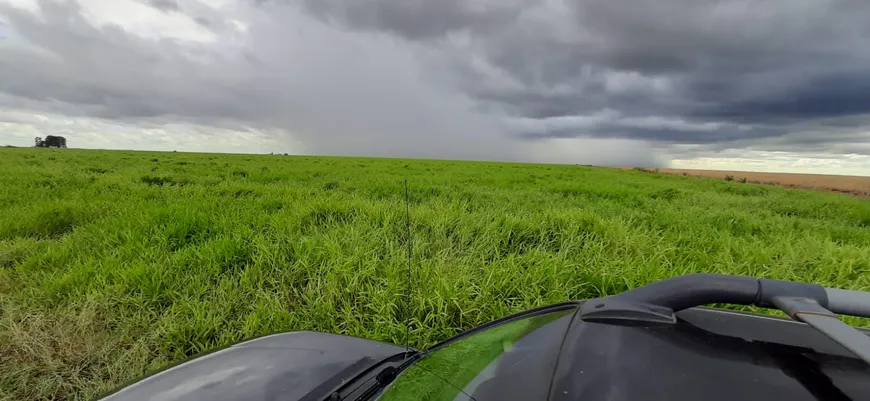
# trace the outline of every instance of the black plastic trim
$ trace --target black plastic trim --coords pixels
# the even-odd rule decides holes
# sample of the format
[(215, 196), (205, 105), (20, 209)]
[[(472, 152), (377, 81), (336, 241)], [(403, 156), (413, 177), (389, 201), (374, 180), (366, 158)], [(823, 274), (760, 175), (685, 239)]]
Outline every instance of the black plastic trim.
[(691, 307), (714, 303), (751, 304), (756, 300), (760, 285), (757, 279), (749, 277), (712, 274), (691, 274), (671, 278), (657, 282), (613, 296), (615, 298), (645, 303), (668, 308), (677, 311)]
[(821, 285), (768, 279), (757, 279), (752, 277), (699, 273), (670, 278), (615, 295), (591, 300), (582, 306), (581, 319), (591, 321), (611, 321), (615, 320), (669, 323), (675, 322), (674, 313), (688, 308), (717, 303), (752, 305), (769, 308), (776, 308), (775, 299), (788, 298), (813, 300), (826, 309), (829, 303), (826, 291)]
[(774, 303), (774, 298), (782, 297), (811, 299), (815, 301), (824, 308), (828, 308), (829, 303), (827, 293), (822, 285), (767, 279), (759, 279), (759, 291), (758, 296), (754, 304), (758, 306), (770, 308), (776, 307)]

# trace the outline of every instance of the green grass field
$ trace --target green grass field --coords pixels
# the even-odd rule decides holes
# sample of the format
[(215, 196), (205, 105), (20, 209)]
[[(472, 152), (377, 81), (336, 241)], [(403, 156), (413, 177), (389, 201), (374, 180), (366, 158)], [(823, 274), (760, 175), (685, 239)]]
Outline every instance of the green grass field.
[[(816, 282), (829, 286), (870, 290), (870, 202), (846, 196), (716, 180), (575, 166), (379, 159), (32, 149), (0, 149), (0, 399), (87, 399), (147, 372), (213, 347), (280, 330), (316, 330), (402, 343), (406, 337), (405, 318), (412, 320), (412, 346), (423, 347), (484, 322), (531, 307), (619, 292), (652, 281), (689, 272), (717, 272)], [(404, 180), (409, 180), (413, 256), (412, 295), (407, 309), (408, 264)]]

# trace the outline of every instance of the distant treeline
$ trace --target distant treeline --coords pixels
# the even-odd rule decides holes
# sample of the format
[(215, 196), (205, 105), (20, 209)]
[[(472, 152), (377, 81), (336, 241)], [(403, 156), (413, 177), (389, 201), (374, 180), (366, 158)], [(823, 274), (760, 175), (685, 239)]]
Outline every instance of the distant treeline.
[(67, 148), (66, 138), (59, 136), (54, 136), (48, 135), (44, 140), (40, 137), (35, 137), (35, 147), (54, 148)]

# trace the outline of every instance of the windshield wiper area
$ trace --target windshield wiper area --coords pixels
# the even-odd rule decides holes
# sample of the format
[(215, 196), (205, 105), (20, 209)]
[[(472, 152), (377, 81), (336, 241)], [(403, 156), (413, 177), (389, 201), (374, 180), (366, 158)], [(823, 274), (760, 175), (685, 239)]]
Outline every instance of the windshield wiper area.
[(366, 400), (377, 394), (383, 389), (395, 380), (399, 373), (410, 366), (420, 358), (422, 352), (413, 350), (397, 354), (383, 360), (360, 374), (355, 378), (342, 386), (330, 394), (326, 399), (328, 401), (351, 400)]

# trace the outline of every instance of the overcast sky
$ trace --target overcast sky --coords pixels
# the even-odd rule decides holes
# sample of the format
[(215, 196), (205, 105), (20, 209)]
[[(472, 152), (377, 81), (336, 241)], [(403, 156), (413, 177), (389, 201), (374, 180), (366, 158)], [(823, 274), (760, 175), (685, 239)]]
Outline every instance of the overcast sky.
[(418, 157), (835, 173), (870, 175), (870, 2), (861, 0), (273, 0), (0, 0), (0, 144), (30, 146), (35, 136), (64, 135), (71, 147), (92, 148)]

